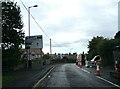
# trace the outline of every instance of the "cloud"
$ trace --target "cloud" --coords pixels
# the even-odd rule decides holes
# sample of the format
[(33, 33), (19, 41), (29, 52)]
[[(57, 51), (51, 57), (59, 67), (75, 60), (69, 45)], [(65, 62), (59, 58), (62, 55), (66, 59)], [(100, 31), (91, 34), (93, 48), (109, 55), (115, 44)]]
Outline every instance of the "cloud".
[[(31, 8), (31, 12), (34, 17), (35, 17), (36, 21), (40, 24), (43, 29), (47, 34), (54, 42), (52, 43), (53, 47), (53, 52), (57, 52), (58, 49), (61, 52), (69, 52), (70, 47), (71, 49), (72, 47), (74, 51), (81, 52), (85, 50), (87, 52), (88, 48), (87, 50), (88, 41), (92, 39), (92, 37), (97, 36), (101, 36), (111, 38), (113, 38), (114, 34), (117, 32), (118, 28), (118, 20), (118, 7), (117, 9), (118, 0), (29, 0), (29, 2), (25, 0), (23, 2), (27, 7), (30, 6), (37, 4), (39, 6), (36, 8)], [(31, 35), (35, 35), (42, 34), (44, 38), (43, 40), (44, 42), (44, 46), (43, 50), (46, 52), (49, 52), (49, 39), (40, 29), (31, 18)], [(27, 19), (27, 12), (19, 1), (20, 0), (16, 0), (14, 1), (18, 1), (18, 2), (22, 8), (21, 7), (24, 22), (25, 26), (24, 28), (27, 35), (27, 24), (28, 26)]]

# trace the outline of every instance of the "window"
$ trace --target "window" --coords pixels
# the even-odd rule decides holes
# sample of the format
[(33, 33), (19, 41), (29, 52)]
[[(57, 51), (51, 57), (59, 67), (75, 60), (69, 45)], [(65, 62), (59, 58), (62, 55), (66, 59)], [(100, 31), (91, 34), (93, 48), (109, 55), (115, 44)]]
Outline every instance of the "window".
[(37, 43), (37, 47), (38, 45), (40, 43)]

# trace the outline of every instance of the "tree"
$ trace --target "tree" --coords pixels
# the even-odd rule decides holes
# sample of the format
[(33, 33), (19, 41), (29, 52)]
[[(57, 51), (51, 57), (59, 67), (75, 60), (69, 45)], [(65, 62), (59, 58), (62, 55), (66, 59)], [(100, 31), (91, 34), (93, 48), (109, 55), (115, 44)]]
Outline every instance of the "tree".
[(105, 39), (102, 37), (96, 36), (98, 37), (92, 37), (94, 38), (90, 41), (89, 42), (88, 48), (89, 48), (88, 54), (90, 54), (88, 56), (89, 60), (93, 58), (95, 55), (99, 54), (98, 49), (98, 44), (99, 44)]
[(113, 55), (112, 51), (113, 45), (113, 40), (111, 39), (112, 40), (107, 39), (105, 40), (100, 44), (99, 43), (99, 47), (98, 50), (101, 56), (102, 60), (102, 65), (107, 66), (105, 65), (109, 66), (107, 65), (112, 66), (113, 66), (114, 62), (113, 64), (114, 60), (113, 62)]
[(116, 39), (120, 39), (120, 31), (118, 31), (114, 37)]
[(89, 48), (88, 54), (88, 58), (91, 59), (96, 55), (99, 54), (101, 56), (102, 60), (102, 65), (105, 66), (113, 66), (114, 65), (113, 52), (113, 48), (116, 46), (120, 45), (120, 40), (116, 39), (109, 39), (97, 36), (98, 37), (92, 37), (94, 38), (90, 41), (89, 42), (88, 48)]
[(20, 13), (21, 13), (20, 8), (21, 7), (17, 6), (17, 3), (9, 2), (2, 2), (2, 47), (3, 57), (2, 55), (3, 62), (3, 66), (14, 67), (12, 66), (17, 65), (20, 58), (20, 54), (19, 50), (22, 46), (23, 43), (24, 45), (24, 35), (25, 37), (22, 27), (23, 29), (23, 26), (22, 17)]

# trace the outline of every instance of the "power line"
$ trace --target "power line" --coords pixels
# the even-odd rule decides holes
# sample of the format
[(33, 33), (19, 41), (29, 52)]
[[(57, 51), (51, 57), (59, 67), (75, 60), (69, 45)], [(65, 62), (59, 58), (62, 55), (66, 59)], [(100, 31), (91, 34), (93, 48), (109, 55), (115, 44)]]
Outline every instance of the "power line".
[[(61, 45), (51, 39), (43, 29), (39, 24), (31, 13), (30, 14), (30, 15), (38, 26), (46, 36), (47, 37), (52, 40), (56, 45), (57, 43), (57, 46), (61, 47)], [(28, 9), (25, 5), (22, 0), (20, 0), (25, 9), (28, 11)], [(66, 51), (69, 51), (67, 50), (63, 49)], [(50, 47), (50, 44), (49, 45)]]
[[(35, 18), (34, 18), (32, 14), (30, 14), (33, 19), (38, 26), (47, 37), (50, 38), (42, 28), (38, 23)], [(28, 11), (27, 7), (25, 5), (22, 1), (23, 0), (20, 0), (25, 9)]]

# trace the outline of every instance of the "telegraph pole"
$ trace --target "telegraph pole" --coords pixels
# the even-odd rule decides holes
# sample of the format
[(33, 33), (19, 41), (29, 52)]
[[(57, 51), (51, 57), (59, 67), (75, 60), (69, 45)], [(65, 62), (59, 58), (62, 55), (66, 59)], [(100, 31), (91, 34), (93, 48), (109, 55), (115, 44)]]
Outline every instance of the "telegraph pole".
[(50, 54), (52, 54), (52, 49), (51, 38), (50, 39)]
[[(38, 7), (38, 5), (33, 5), (35, 6), (29, 6), (28, 9), (28, 27), (29, 39), (30, 41), (30, 8), (34, 7)], [(28, 55), (27, 64), (27, 68), (29, 68), (29, 63), (28, 63), (30, 59), (30, 46), (28, 49)], [(29, 43), (29, 45), (30, 45), (30, 44)]]
[(120, 0), (118, 3), (118, 31), (120, 31)]

